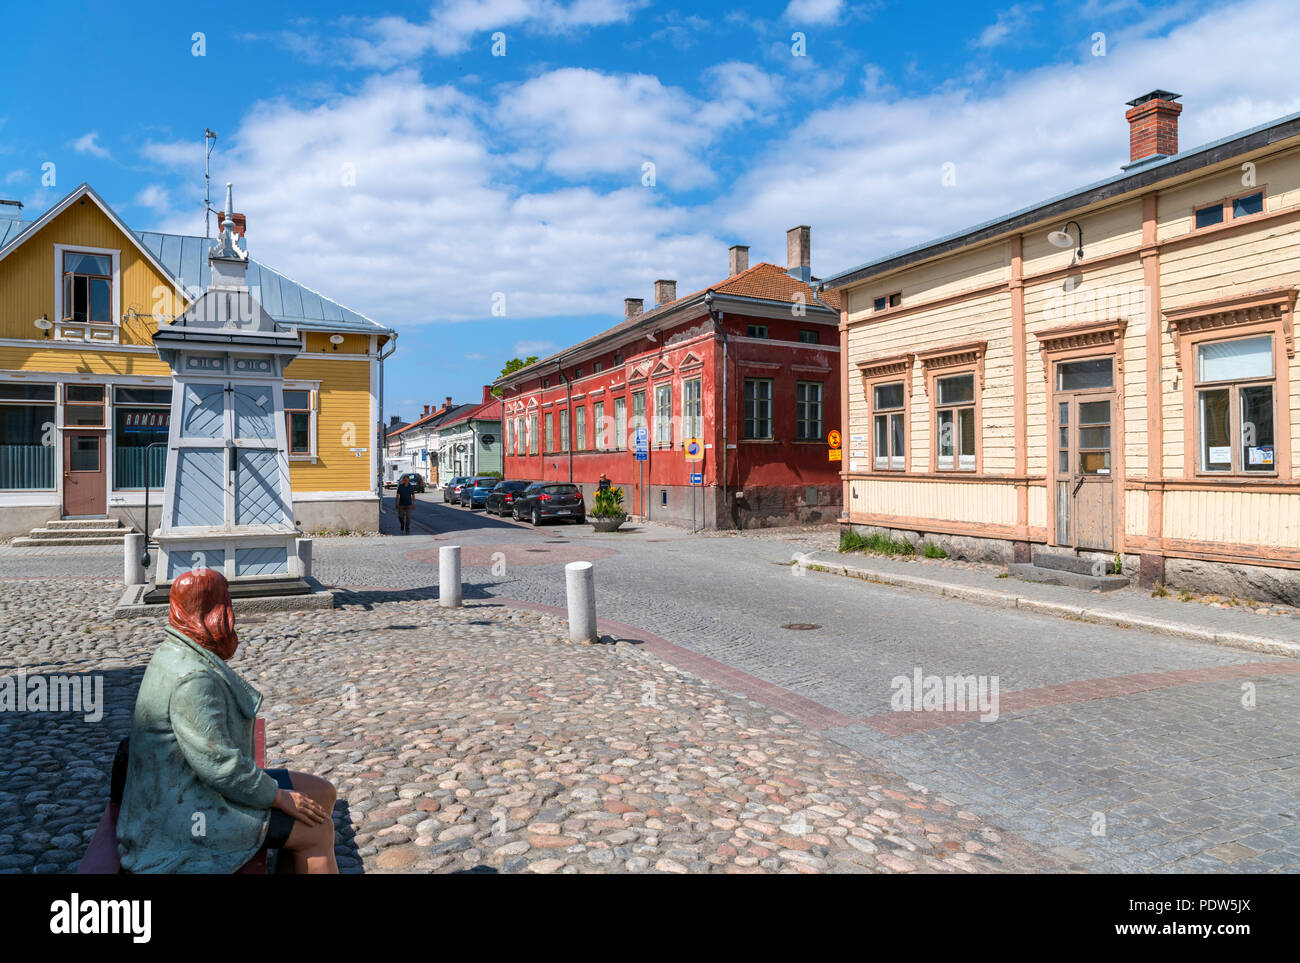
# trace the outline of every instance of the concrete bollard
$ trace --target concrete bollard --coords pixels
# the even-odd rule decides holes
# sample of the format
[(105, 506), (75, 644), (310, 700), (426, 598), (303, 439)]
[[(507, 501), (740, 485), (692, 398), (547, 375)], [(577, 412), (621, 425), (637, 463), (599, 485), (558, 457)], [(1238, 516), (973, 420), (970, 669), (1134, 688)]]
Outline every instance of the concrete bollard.
[(440, 546), (439, 555), (439, 606), (444, 607), (460, 607), (462, 602), (461, 559), (461, 546)]
[(569, 639), (573, 642), (594, 642), (599, 640), (597, 626), (594, 590), (594, 571), (592, 563), (588, 561), (569, 562), (565, 567), (568, 615), (569, 621)]
[(144, 585), (147, 581), (146, 570), (143, 562), (144, 550), (144, 534), (132, 532), (126, 535), (124, 539), (124, 586)]
[(296, 538), (295, 546), (301, 577), (308, 578), (312, 577), (313, 540), (309, 538)]

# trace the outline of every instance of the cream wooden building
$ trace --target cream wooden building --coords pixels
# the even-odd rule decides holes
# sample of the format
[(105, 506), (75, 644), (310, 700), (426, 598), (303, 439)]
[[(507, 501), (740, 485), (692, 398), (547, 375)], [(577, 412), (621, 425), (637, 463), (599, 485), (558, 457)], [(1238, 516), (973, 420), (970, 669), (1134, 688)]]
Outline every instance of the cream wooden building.
[(1177, 149), (1178, 95), (1157, 91), (1130, 103), (1131, 158), (1118, 176), (940, 240), (837, 274), (824, 284), (843, 295), (842, 327), (845, 523), (924, 535), (965, 556), (1021, 562), (1044, 555), (1072, 555), (1122, 565), (1142, 582), (1300, 601), (1300, 368), (1295, 357), (1293, 310), (1300, 279), (1300, 113), (1182, 153)]

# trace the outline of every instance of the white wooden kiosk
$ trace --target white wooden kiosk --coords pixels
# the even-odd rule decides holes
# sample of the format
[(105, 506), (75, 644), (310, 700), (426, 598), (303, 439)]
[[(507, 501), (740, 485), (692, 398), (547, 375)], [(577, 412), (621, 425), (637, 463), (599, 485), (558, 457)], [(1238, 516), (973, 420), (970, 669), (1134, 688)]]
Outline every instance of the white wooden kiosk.
[(302, 594), (313, 590), (302, 577), (294, 541), (300, 535), (293, 518), (282, 385), (285, 367), (302, 349), (297, 329), (278, 325), (246, 285), (247, 255), (233, 233), (231, 189), (229, 184), (220, 235), (210, 250), (211, 285), (178, 319), (159, 326), (153, 340), (157, 351), (173, 372), (173, 390), (162, 517), (153, 537), (159, 546), (156, 588), (142, 599), (147, 603), (165, 602), (173, 578), (199, 566), (221, 570), (230, 583), (232, 598)]

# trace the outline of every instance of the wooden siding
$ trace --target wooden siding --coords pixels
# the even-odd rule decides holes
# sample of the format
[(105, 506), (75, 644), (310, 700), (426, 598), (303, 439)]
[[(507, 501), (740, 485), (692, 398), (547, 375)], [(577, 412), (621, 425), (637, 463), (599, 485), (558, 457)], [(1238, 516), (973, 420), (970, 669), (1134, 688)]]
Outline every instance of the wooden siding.
[(1164, 495), (1164, 536), (1170, 538), (1300, 549), (1300, 496), (1291, 493), (1247, 492), (1212, 490), (1166, 491)]
[[(156, 306), (160, 305), (159, 313), (171, 315), (178, 305), (173, 284), (152, 266), (130, 238), (123, 234), (91, 199), (83, 197), (0, 262), (0, 338), (44, 340), (42, 333), (33, 326), (33, 320), (43, 316), (55, 321), (55, 244), (112, 249), (120, 252), (121, 310), (123, 318), (131, 314), (154, 315)], [(122, 323), (121, 343), (151, 345), (151, 336), (157, 325), (150, 318), (141, 318)]]
[(982, 484), (973, 482), (913, 481), (886, 479), (853, 479), (850, 484), (851, 490), (850, 504), (852, 514), (883, 515), (898, 515), (910, 519), (929, 519), (991, 525), (1015, 525), (1016, 497), (1014, 486), (1003, 483)]
[[(318, 457), (316, 463), (292, 461), (290, 467), (292, 489), (296, 492), (363, 491), (372, 487), (373, 439), (370, 398), (370, 362), (362, 360), (349, 361), (299, 357), (289, 364), (285, 375), (286, 379), (320, 381), (317, 433)], [(366, 452), (358, 457), (351, 448), (365, 448)]]

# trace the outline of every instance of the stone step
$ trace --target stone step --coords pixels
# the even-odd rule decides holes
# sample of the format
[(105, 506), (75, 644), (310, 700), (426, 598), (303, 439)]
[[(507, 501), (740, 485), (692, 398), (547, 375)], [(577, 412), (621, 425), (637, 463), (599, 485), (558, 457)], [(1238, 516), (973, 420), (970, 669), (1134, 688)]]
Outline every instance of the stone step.
[(1058, 551), (1049, 551), (1037, 549), (1032, 554), (1032, 564), (1041, 568), (1072, 572), (1083, 575), (1095, 575), (1101, 569), (1101, 574), (1112, 575), (1113, 556), (1100, 555), (1088, 556)]
[(1104, 575), (1099, 577), (1091, 575), (1091, 561), (1087, 561), (1089, 570), (1087, 574), (1062, 568), (1051, 568), (1037, 564), (1027, 563), (1014, 563), (1008, 566), (1008, 574), (1023, 581), (1066, 586), (1089, 590), (1112, 591), (1130, 586), (1129, 580), (1121, 575)]
[(48, 529), (67, 530), (94, 529), (98, 530), (124, 528), (122, 521), (117, 518), (84, 518), (82, 519), (54, 519), (47, 522), (44, 527)]
[(36, 538), (29, 536), (14, 538), (9, 544), (13, 547), (89, 546), (98, 545), (121, 545), (123, 541), (123, 535), (109, 536), (103, 535), (79, 537), (68, 537), (67, 533), (60, 533), (56, 535)]
[(30, 531), (27, 537), (35, 539), (99, 537), (115, 537), (120, 540), (132, 530), (124, 527), (115, 527), (102, 526), (93, 528), (89, 527), (74, 529), (38, 528)]

